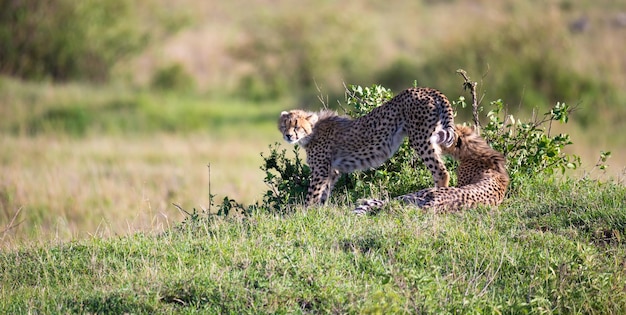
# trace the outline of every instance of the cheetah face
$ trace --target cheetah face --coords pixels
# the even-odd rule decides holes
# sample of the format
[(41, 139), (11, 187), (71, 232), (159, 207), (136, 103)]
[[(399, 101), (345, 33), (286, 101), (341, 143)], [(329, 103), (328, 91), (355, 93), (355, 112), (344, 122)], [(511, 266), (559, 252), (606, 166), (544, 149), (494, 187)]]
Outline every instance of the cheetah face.
[(278, 127), (282, 134), (285, 141), (292, 144), (298, 143), (301, 140), (312, 133), (313, 127), (319, 117), (314, 113), (307, 112), (300, 110), (292, 110), (291, 112), (283, 111), (280, 116), (278, 123)]

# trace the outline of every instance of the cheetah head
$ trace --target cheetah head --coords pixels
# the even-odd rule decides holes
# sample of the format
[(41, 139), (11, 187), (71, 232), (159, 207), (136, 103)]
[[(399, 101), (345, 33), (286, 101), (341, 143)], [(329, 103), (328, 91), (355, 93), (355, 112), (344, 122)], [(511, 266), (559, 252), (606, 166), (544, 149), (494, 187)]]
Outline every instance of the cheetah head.
[[(293, 144), (297, 143), (307, 136), (311, 134), (314, 126), (318, 119), (318, 115), (317, 114), (300, 110), (292, 110), (288, 112), (284, 110), (279, 117), (278, 126), (286, 142)], [(306, 143), (300, 143), (304, 145)]]

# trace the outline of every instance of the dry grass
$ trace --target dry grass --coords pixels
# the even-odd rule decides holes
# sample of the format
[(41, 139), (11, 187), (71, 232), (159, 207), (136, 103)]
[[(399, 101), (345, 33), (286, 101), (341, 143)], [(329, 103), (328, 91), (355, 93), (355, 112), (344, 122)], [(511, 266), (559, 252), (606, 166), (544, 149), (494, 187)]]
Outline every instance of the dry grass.
[(227, 195), (243, 202), (251, 202), (261, 197), (264, 186), (259, 153), (267, 150), (267, 145), (274, 139), (215, 139), (205, 134), (182, 136), (160, 134), (149, 137), (141, 136), (126, 138), (105, 136), (76, 139), (50, 137), (22, 138), (3, 136), (0, 141), (0, 171), (3, 175), (0, 184), (0, 227), (9, 226), (16, 212), (20, 211), (15, 222), (23, 222), (0, 237), (5, 246), (28, 239), (39, 239), (46, 242), (52, 239), (60, 241), (92, 235), (105, 236), (141, 231), (160, 231), (181, 221), (182, 214), (170, 203), (175, 202), (189, 209), (207, 207), (209, 199), (209, 163), (212, 193), (219, 198)]

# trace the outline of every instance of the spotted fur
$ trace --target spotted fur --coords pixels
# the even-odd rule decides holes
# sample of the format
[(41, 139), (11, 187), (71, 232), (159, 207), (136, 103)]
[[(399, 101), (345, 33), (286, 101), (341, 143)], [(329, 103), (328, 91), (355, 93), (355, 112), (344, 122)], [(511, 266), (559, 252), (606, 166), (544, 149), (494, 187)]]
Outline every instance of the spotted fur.
[(307, 205), (325, 202), (340, 174), (377, 167), (389, 159), (398, 149), (407, 135), (413, 149), (421, 158), (432, 174), (436, 187), (448, 187), (449, 175), (440, 156), (441, 147), (451, 147), (455, 140), (453, 113), (449, 100), (438, 90), (427, 88), (411, 88), (404, 91), (366, 115), (356, 119), (340, 116), (335, 112), (326, 110), (316, 113), (297, 110), (282, 112), (279, 121), (279, 129), (287, 142), (300, 144), (306, 151), (308, 163), (312, 172), (311, 180), (306, 199)]
[[(484, 139), (477, 134), (473, 128), (464, 126), (456, 126), (457, 140), (454, 146), (442, 148), (442, 153), (450, 155), (460, 162), (457, 171), (458, 187), (443, 187), (429, 188), (395, 198), (406, 203), (413, 204), (420, 208), (434, 209), (436, 211), (455, 211), (465, 208), (473, 207), (480, 204), (495, 206), (499, 205), (503, 200), (509, 180), (505, 167), (505, 159), (503, 155), (490, 147)], [(355, 208), (354, 213), (359, 214), (373, 213), (382, 207), (386, 202), (374, 199), (363, 201), (359, 206)]]

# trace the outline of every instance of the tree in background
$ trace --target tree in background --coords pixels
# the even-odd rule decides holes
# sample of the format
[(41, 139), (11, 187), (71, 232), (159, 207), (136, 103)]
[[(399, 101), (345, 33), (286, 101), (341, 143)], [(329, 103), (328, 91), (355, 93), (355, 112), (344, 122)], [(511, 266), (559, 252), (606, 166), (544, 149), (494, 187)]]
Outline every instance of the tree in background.
[(142, 17), (138, 13), (138, 7), (131, 2), (122, 0), (83, 0), (79, 1), (67, 0), (0, 0), (0, 74), (35, 80), (50, 79), (57, 81), (79, 80), (103, 81), (108, 79), (111, 67), (118, 60), (145, 47), (150, 38), (148, 29), (136, 21)]

